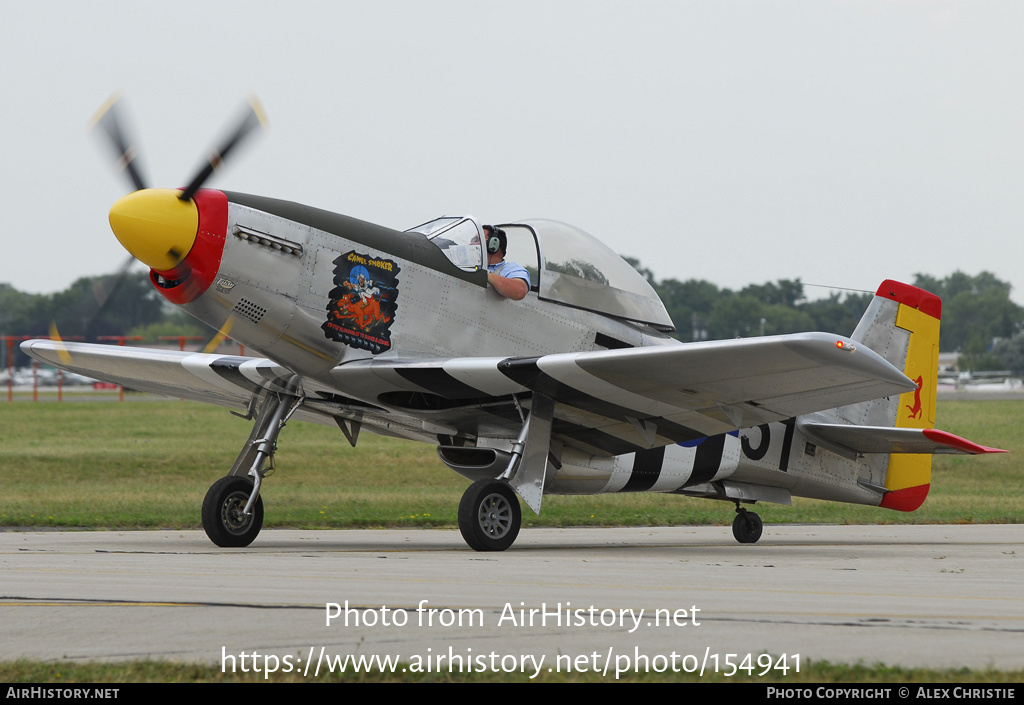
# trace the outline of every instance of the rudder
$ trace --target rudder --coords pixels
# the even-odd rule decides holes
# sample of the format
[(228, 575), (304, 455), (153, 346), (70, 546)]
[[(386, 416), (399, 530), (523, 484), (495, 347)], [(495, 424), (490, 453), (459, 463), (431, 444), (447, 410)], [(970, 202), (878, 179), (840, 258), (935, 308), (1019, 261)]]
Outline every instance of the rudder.
[[(857, 409), (858, 415), (864, 414), (858, 423), (921, 429), (934, 429), (937, 383), (941, 301), (938, 296), (913, 286), (886, 279), (879, 287), (872, 302), (852, 337), (880, 354), (918, 384), (918, 389), (902, 394), (897, 400), (889, 399), (871, 402)], [(886, 493), (879, 506), (901, 511), (914, 511), (924, 502), (930, 487), (931, 454), (894, 454), (889, 457), (885, 478)]]

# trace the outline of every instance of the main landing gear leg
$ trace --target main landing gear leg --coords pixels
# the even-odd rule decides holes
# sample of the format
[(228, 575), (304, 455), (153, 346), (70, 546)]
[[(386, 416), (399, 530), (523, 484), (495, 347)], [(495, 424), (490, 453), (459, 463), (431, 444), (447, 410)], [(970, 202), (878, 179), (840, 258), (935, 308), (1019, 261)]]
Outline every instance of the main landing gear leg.
[(550, 435), (555, 401), (543, 395), (535, 394), (532, 398), (530, 411), (524, 422), (518, 438), (513, 447), (508, 465), (499, 478), (477, 480), (465, 492), (459, 505), (458, 520), (460, 531), (467, 544), (476, 551), (503, 551), (511, 546), (520, 531), (522, 515), (517, 492), (538, 515), (540, 511), (550, 448)]
[(277, 439), (286, 422), (301, 404), (302, 398), (296, 393), (299, 379), (293, 376), (282, 392), (268, 392), (259, 410), (250, 436), (229, 473), (211, 486), (202, 504), (202, 521), (204, 530), (213, 543), (222, 547), (245, 547), (256, 538), (262, 527), (264, 512), (260, 489), (263, 478), (273, 470), (273, 457), (277, 447)]
[(737, 501), (736, 514), (732, 526), (734, 536), (739, 543), (756, 543), (761, 537), (763, 530), (763, 523), (759, 515), (744, 508), (742, 508)]

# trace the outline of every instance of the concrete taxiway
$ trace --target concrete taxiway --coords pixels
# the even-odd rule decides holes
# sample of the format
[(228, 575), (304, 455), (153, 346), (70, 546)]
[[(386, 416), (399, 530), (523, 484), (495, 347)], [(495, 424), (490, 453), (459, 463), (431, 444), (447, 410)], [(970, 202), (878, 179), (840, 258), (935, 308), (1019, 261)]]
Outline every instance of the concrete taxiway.
[(84, 660), (171, 659), (264, 668), (325, 669), (327, 657), (379, 654), (437, 667), (546, 670), (557, 664), (584, 671), (666, 667), (671, 659), (684, 669), (727, 670), (750, 653), (755, 671), (759, 653), (786, 656), (789, 667), (811, 660), (913, 666), (1024, 669), (1024, 525), (928, 526), (771, 526), (757, 546), (735, 544), (728, 527), (573, 529), (526, 529), (509, 552), (483, 555), (467, 549), (457, 531), (264, 531), (248, 549), (217, 549), (200, 531), (0, 532), (0, 627), (0, 659)]

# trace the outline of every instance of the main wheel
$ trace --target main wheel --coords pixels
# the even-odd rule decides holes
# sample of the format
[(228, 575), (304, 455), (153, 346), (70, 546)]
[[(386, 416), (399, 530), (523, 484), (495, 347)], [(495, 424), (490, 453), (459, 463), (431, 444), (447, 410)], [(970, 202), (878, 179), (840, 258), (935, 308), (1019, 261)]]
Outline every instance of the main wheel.
[(257, 498), (251, 515), (246, 516), (243, 512), (253, 488), (253, 481), (247, 477), (231, 475), (222, 478), (212, 485), (205, 497), (202, 507), (202, 521), (205, 532), (214, 544), (221, 547), (246, 547), (253, 541), (261, 530), (264, 516), (262, 497)]
[(518, 535), (521, 525), (521, 511), (518, 499), (507, 482), (495, 480), (484, 479), (474, 482), (465, 492), (459, 505), (458, 516), (459, 527), (463, 537), (470, 547), (478, 551), (503, 551), (512, 545)]
[(734, 536), (739, 543), (756, 543), (761, 537), (763, 530), (763, 523), (758, 514), (745, 510), (738, 510), (733, 522), (732, 527)]

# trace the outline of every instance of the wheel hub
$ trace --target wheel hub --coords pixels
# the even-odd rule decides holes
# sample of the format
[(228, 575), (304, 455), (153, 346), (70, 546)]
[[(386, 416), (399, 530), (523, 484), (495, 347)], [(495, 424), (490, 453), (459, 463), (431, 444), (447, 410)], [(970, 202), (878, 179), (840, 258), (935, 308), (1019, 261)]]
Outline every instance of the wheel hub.
[(511, 507), (504, 497), (496, 493), (490, 495), (481, 503), (479, 517), (480, 525), (486, 534), (493, 538), (501, 538), (509, 531), (512, 521), (512, 511)]
[(251, 516), (244, 515), (244, 509), (248, 500), (248, 496), (240, 492), (236, 492), (229, 495), (225, 500), (221, 509), (221, 518), (223, 526), (230, 532), (234, 534), (243, 534), (251, 521)]

